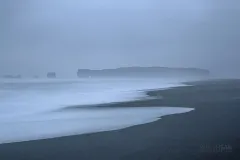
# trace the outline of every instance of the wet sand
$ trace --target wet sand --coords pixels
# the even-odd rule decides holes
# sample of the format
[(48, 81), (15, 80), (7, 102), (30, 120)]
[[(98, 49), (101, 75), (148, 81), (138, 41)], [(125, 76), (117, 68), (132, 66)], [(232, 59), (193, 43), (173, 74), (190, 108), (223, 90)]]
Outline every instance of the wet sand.
[(240, 80), (223, 80), (219, 81), (212, 81), (187, 83), (194, 86), (179, 87), (166, 90), (149, 91), (146, 95), (157, 98), (147, 100), (119, 103), (97, 106), (95, 107), (125, 107), (132, 106), (136, 107), (155, 106), (188, 107), (195, 108), (195, 110), (187, 113), (167, 116), (155, 122), (147, 124), (135, 126), (120, 130), (58, 138), (43, 140), (5, 144), (0, 144), (0, 159), (7, 160), (48, 160), (52, 159), (63, 160), (69, 159), (70, 160), (116, 160), (120, 159), (125, 160), (164, 160), (179, 159), (183, 160), (204, 159), (240, 159)]

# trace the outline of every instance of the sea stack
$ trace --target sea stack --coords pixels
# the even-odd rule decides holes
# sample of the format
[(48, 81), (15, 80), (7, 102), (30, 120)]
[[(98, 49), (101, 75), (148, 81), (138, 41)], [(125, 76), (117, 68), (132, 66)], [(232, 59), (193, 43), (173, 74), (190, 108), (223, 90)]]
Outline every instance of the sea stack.
[(47, 75), (48, 78), (56, 78), (56, 73), (54, 72), (48, 72)]

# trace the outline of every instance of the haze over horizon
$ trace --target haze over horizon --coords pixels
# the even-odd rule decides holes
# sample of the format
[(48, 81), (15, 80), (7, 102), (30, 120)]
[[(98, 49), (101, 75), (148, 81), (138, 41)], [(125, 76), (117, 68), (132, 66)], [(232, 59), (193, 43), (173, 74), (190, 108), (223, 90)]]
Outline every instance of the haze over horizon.
[(207, 69), (216, 75), (225, 76), (240, 76), (238, 69), (240, 66), (240, 20), (237, 15), (240, 15), (240, 2), (235, 0), (148, 0), (52, 0), (0, 0), (0, 35), (0, 75), (7, 74), (21, 74), (30, 76), (37, 75), (43, 76), (49, 71), (55, 71), (61, 75), (75, 75), (78, 68), (100, 69), (107, 68), (114, 68), (132, 66), (151, 66), (174, 67), (191, 67)]

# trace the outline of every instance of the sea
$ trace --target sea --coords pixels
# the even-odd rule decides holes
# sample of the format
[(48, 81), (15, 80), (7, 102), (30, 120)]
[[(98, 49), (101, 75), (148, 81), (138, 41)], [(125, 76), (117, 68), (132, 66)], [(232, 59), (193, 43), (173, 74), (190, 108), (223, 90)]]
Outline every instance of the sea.
[[(120, 107), (114, 107), (114, 103), (121, 102), (125, 102), (139, 100), (148, 98), (145, 93), (149, 90), (164, 89), (180, 86), (185, 86), (183, 79), (145, 78), (85, 78), (81, 79), (0, 79), (0, 144), (52, 138), (75, 135), (107, 131), (117, 130), (137, 125), (149, 123), (158, 120), (163, 116), (167, 115), (184, 113), (194, 110), (190, 108), (161, 106), (147, 107), (140, 107), (130, 106), (122, 108)], [(112, 107), (104, 107), (104, 104), (112, 103)]]

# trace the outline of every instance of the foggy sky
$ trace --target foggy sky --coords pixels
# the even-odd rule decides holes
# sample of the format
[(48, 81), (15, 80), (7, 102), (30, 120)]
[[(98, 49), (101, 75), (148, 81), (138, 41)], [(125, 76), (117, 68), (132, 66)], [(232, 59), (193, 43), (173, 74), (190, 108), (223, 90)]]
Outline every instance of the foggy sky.
[(78, 68), (89, 68), (93, 69), (108, 68), (112, 68), (126, 66), (154, 66), (177, 67), (197, 67), (209, 69), (215, 74), (226, 75), (240, 75), (239, 69), (240, 65), (240, 4), (239, 0), (126, 0), (0, 0), (0, 75), (5, 74), (42, 75), (49, 71), (55, 71), (62, 75), (74, 75)]

